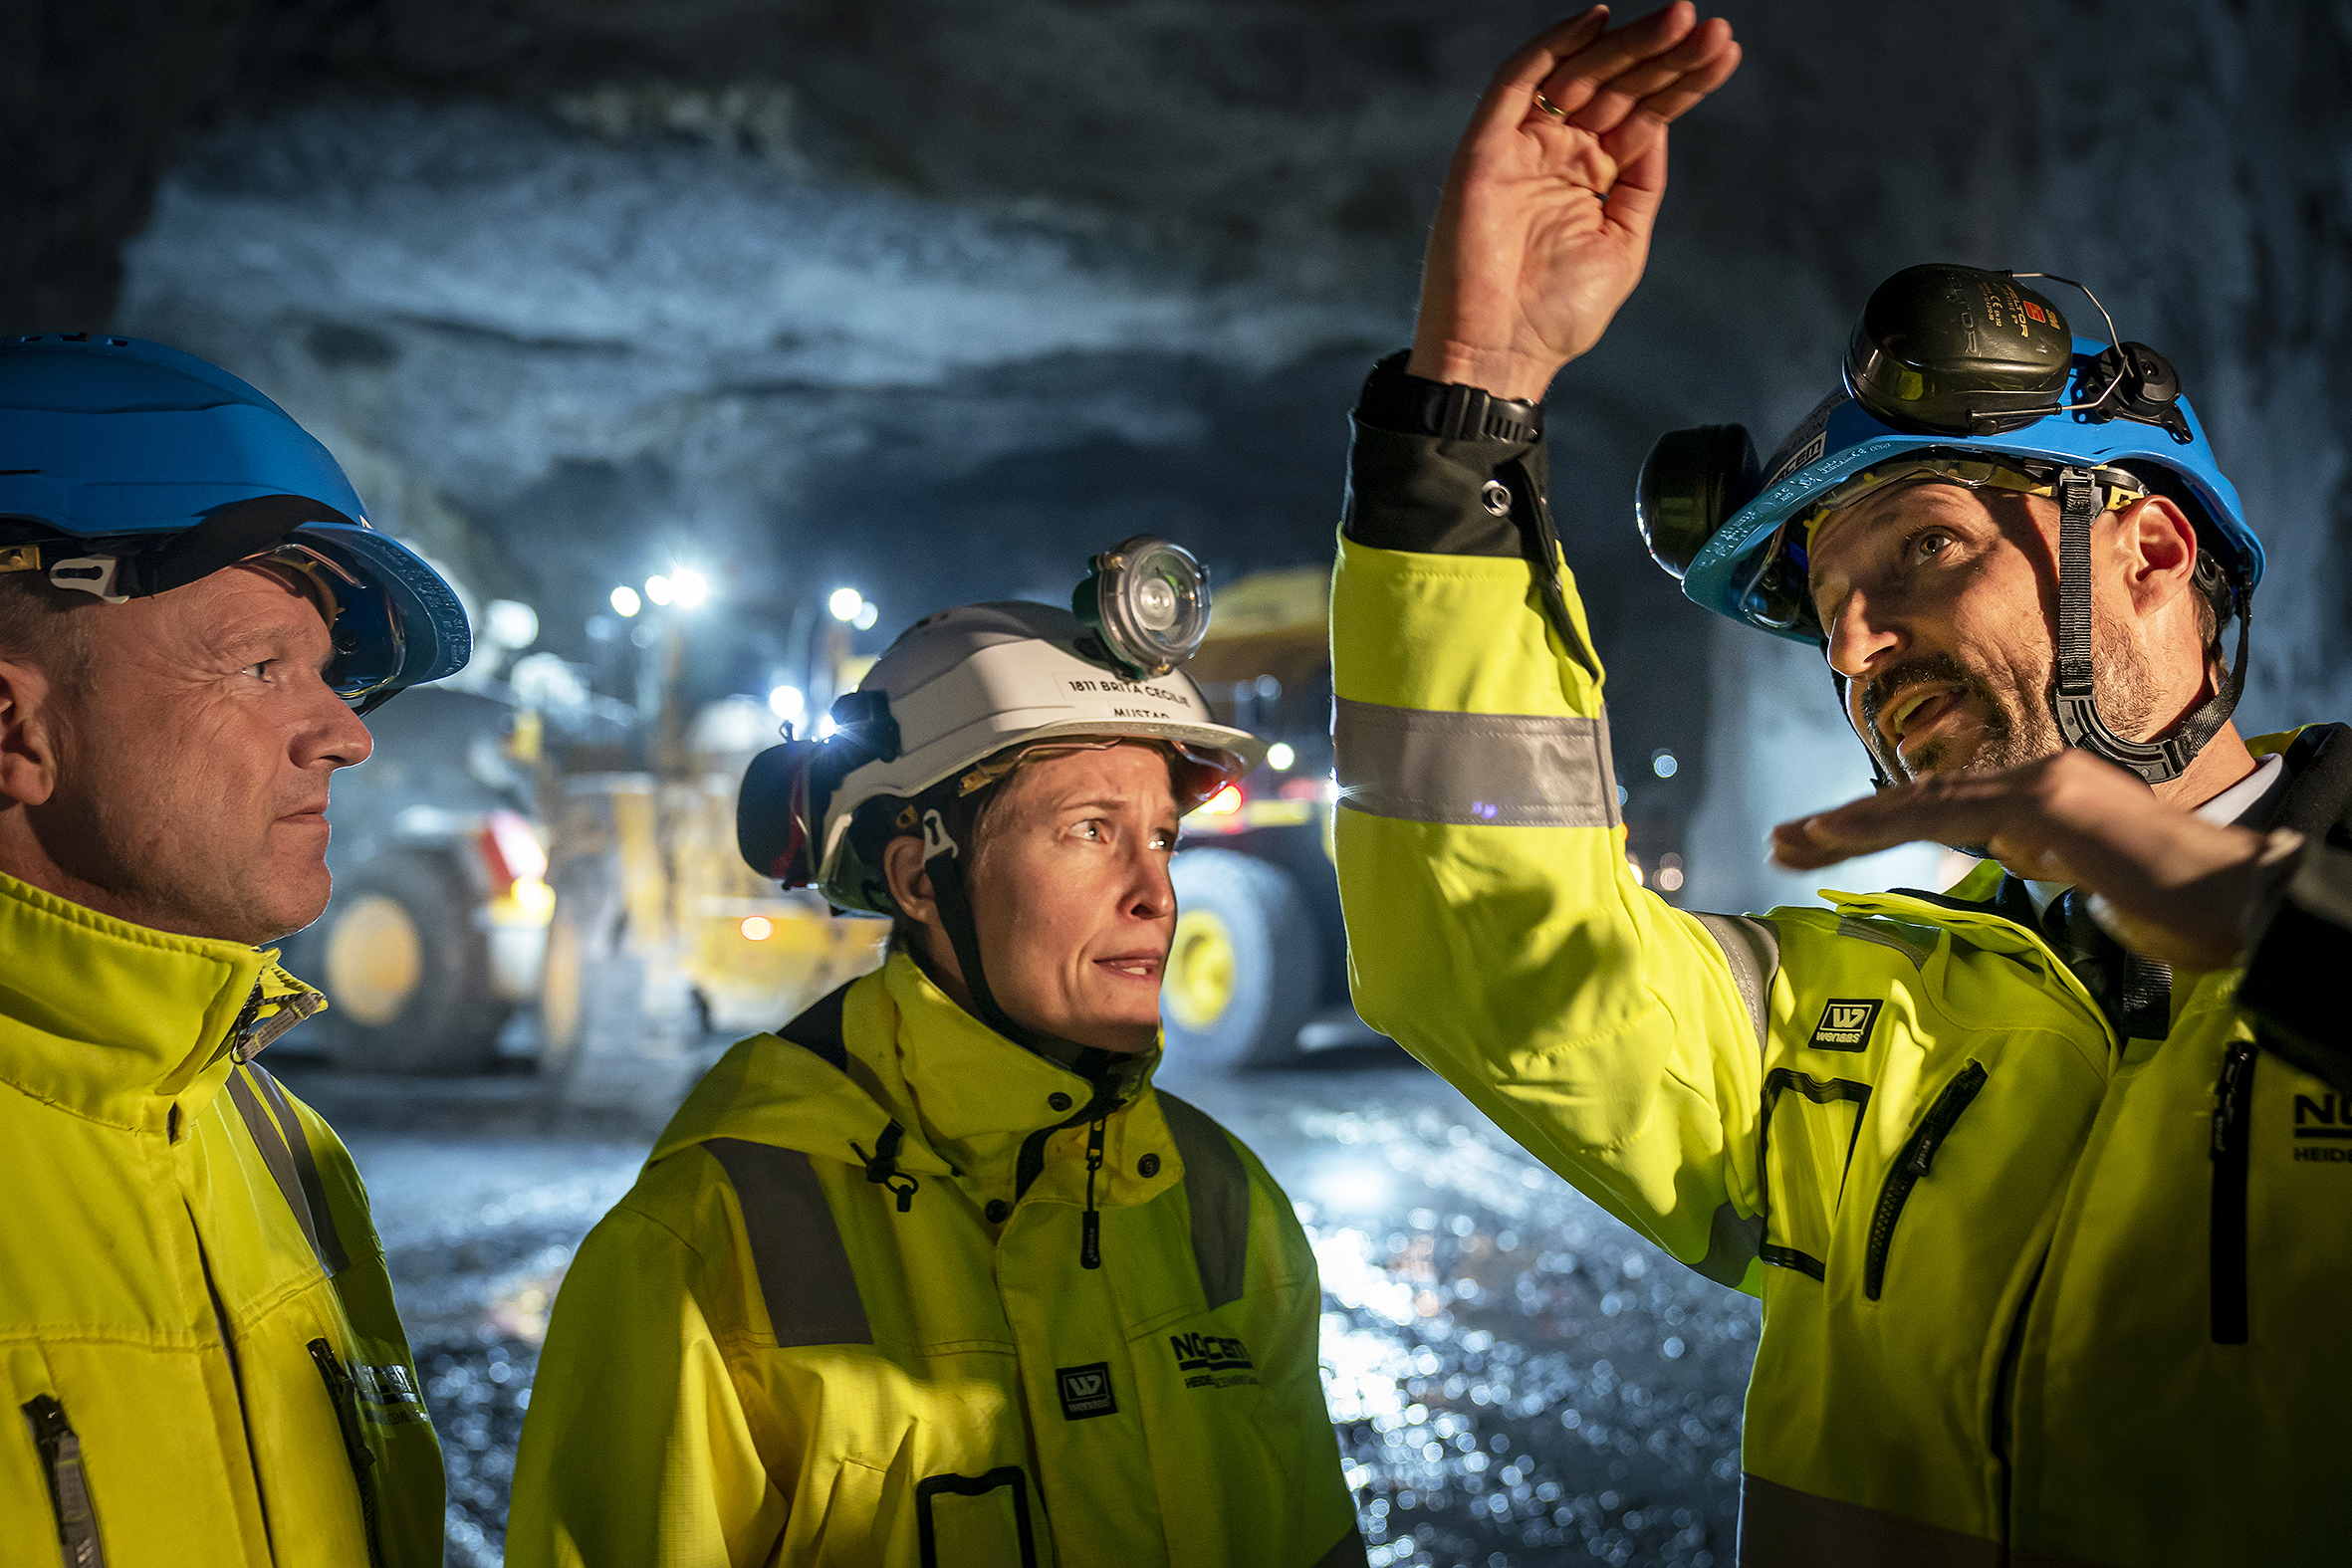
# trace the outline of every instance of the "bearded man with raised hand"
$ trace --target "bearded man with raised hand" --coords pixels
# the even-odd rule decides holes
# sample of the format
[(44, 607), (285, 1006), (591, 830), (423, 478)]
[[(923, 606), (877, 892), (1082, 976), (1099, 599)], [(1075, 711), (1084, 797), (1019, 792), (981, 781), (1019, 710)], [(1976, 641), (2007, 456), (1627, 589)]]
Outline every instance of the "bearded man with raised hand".
[(81, 1567), (439, 1564), (443, 1536), (441, 1463), (357, 1174), (337, 1136), (254, 1058), (325, 1000), (278, 966), (267, 944), (316, 920), (327, 903), (330, 777), (369, 755), (366, 708), (465, 664), (471, 637), (454, 593), (420, 559), (365, 525), (357, 498), (328, 452), (255, 388), (194, 356), (132, 338), (46, 335), (0, 343), (0, 1556)]
[(2232, 725), (2263, 554), (2169, 362), (2143, 344), (2073, 332), (2053, 297), (2015, 275), (1925, 265), (1890, 278), (1866, 303), (1838, 387), (1762, 463), (1737, 425), (1672, 432), (1645, 462), (1636, 514), (1652, 551), (1700, 607), (1818, 648), (1887, 790), (1775, 832), (1781, 862), (1808, 867), (1923, 835), (1991, 856), (1949, 892), (1894, 891), (1741, 918), (1681, 912), (1642, 887), (1626, 860), (1597, 659), (1547, 503), (1541, 398), (1556, 372), (1594, 343), (1638, 280), (1666, 180), (1666, 128), (1737, 66), (1728, 28), (1680, 4), (1614, 32), (1599, 9), (1550, 29), (1502, 67), (1457, 150), (1430, 250), (1415, 345), (1374, 369), (1359, 403), (1333, 604), (1339, 865), (1357, 1007), (1600, 1204), (1707, 1276), (1763, 1297), (1764, 1325), (1747, 1404), (1740, 1561), (1749, 1565), (2335, 1563), (2342, 1531), (2321, 1507), (2352, 1458), (2335, 1401), (2352, 1368), (2336, 1307), (2352, 1286), (2343, 1137), (2352, 1130), (2352, 1053), (2325, 1005), (2352, 921), (2345, 829), (2352, 743), (2337, 724), (2246, 741)]

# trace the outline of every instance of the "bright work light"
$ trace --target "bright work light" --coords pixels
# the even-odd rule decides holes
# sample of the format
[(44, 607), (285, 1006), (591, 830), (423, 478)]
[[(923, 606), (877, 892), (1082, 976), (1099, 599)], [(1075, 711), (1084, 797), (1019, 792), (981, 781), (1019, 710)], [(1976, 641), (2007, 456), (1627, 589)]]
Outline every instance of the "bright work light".
[(641, 608), (640, 596), (634, 589), (624, 584), (613, 588), (609, 596), (609, 600), (614, 612), (623, 618), (631, 618), (638, 614)]
[(693, 609), (705, 602), (709, 593), (709, 584), (703, 574), (693, 568), (678, 568), (670, 574), (670, 586), (673, 599), (683, 609)]
[(1092, 560), (1090, 573), (1072, 595), (1071, 610), (1099, 636), (1110, 662), (1132, 681), (1165, 675), (1193, 654), (1206, 634), (1211, 606), (1206, 569), (1186, 550), (1147, 534), (1134, 537)]
[(855, 588), (844, 587), (834, 590), (829, 596), (827, 602), (828, 610), (835, 619), (847, 622), (854, 621), (863, 605), (862, 595)]

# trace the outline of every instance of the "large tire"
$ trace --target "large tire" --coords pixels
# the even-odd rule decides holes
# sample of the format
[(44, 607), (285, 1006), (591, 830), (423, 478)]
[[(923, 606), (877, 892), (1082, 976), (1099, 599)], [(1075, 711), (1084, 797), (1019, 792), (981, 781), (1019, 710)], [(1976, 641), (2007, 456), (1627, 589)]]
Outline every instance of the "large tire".
[(472, 1073), (487, 1070), (495, 1062), (497, 1036), (513, 1010), (493, 988), (488, 933), (477, 918), (479, 897), (463, 871), (442, 851), (412, 847), (389, 850), (340, 878), (326, 916), (298, 939), (300, 951), (287, 954), (289, 967), (324, 990), (332, 1007), (308, 1027), (338, 1069), (386, 1074)]
[(1290, 873), (1263, 860), (1228, 850), (1195, 847), (1177, 854), (1170, 869), (1178, 903), (1177, 924), (1163, 983), (1162, 1009), (1168, 1049), (1177, 1061), (1240, 1067), (1280, 1065), (1296, 1059), (1298, 1031), (1317, 1008), (1321, 983), (1318, 932), (1300, 888)]

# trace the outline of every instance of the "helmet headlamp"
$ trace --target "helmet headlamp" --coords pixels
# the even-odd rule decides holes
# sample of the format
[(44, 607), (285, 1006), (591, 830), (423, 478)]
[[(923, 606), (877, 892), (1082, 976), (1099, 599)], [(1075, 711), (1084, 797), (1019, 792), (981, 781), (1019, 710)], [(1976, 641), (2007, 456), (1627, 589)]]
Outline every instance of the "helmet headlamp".
[(1208, 630), (1211, 603), (1207, 570), (1188, 551), (1151, 535), (1139, 535), (1092, 559), (1088, 575), (1072, 594), (1071, 609), (1101, 643), (1105, 662), (1132, 681), (1164, 676), (1194, 654)]

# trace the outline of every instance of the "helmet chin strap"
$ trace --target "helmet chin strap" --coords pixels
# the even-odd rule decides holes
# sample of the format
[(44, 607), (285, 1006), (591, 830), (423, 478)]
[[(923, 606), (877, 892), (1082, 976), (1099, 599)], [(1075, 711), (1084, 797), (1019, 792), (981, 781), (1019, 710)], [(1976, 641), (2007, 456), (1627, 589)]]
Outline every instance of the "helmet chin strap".
[(1092, 1081), (1101, 1079), (1116, 1053), (1086, 1046), (1020, 1024), (1001, 1008), (985, 976), (968, 889), (964, 878), (961, 848), (950, 834), (940, 812), (934, 808), (923, 811), (924, 869), (931, 882), (935, 901), (958, 962), (975, 1016), (995, 1032)]
[(2247, 661), (2251, 593), (2233, 584), (2238, 631), (2234, 667), (2217, 693), (2163, 738), (2140, 743), (2115, 735), (2100, 718), (2095, 702), (2092, 624), (2091, 525), (2103, 510), (2097, 482), (2089, 471), (2070, 467), (2061, 472), (2057, 485), (2061, 500), (2057, 656), (2051, 703), (2058, 728), (2065, 743), (2132, 772), (2152, 786), (2179, 777), (2230, 718), (2241, 694)]

